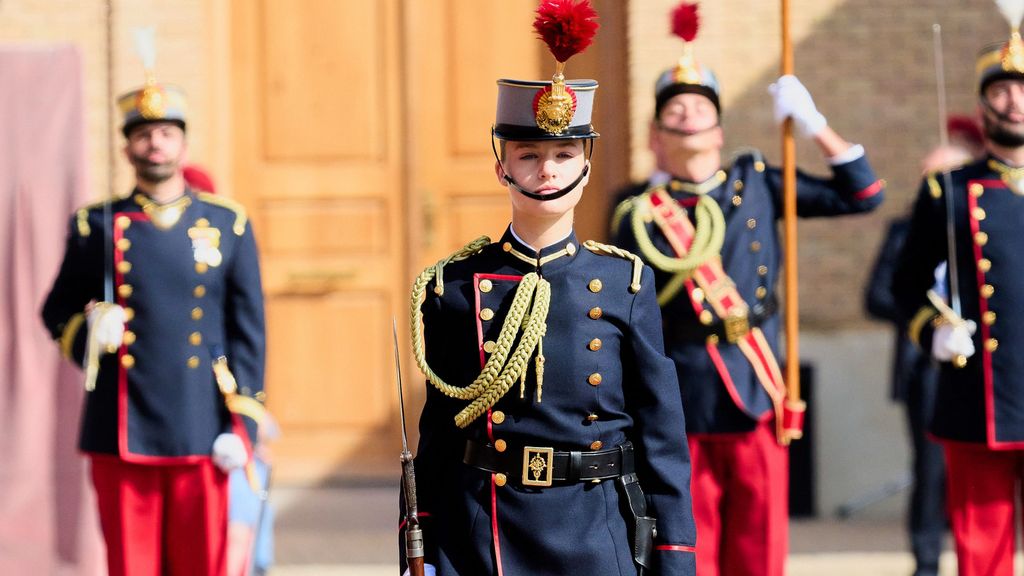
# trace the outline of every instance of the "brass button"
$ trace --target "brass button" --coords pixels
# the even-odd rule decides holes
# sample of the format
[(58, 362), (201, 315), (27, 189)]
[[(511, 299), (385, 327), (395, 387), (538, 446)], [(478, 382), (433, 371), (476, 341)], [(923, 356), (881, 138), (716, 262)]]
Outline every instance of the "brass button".
[(191, 318), (194, 320), (199, 320), (203, 318), (203, 311), (201, 307), (194, 307), (191, 312)]
[(758, 299), (762, 299), (766, 297), (767, 293), (767, 288), (763, 286), (760, 286), (755, 290), (755, 294)]
[(707, 337), (706, 341), (708, 344), (717, 345), (719, 342), (719, 338), (717, 334), (712, 334)]
[(987, 352), (993, 352), (997, 350), (999, 343), (995, 338), (990, 338), (985, 341), (984, 345)]
[(512, 246), (510, 242), (504, 242), (502, 246), (502, 250), (505, 252), (509, 252), (512, 250)]
[(507, 478), (505, 474), (501, 473), (496, 473), (493, 478), (494, 484), (499, 487), (505, 486), (507, 482)]
[(193, 346), (199, 346), (202, 342), (202, 336), (200, 332), (192, 332), (189, 337), (189, 343)]
[(190, 356), (187, 362), (187, 366), (192, 369), (194, 369), (198, 367), (200, 363), (200, 359), (196, 356)]
[(978, 183), (974, 183), (970, 185), (969, 190), (970, 194), (975, 197), (980, 197), (984, 192), (984, 186)]
[(125, 330), (123, 334), (122, 340), (123, 344), (129, 346), (135, 343), (137, 336), (133, 331), (129, 330)]
[(121, 215), (116, 218), (114, 222), (118, 229), (123, 230), (128, 229), (131, 223), (131, 219), (127, 216)]
[(740, 180), (735, 180), (733, 184), (734, 190), (738, 192), (743, 190), (744, 186), (744, 183)]
[(209, 227), (209, 221), (205, 218), (198, 218), (195, 223), (196, 227), (203, 228)]
[(748, 228), (752, 230), (756, 228), (756, 219), (752, 218), (749, 218), (746, 223)]
[(266, 396), (267, 396), (265, 391), (258, 391), (260, 392), (256, 392), (253, 396), (254, 399), (262, 403), (266, 401)]
[(494, 424), (502, 424), (505, 420), (505, 413), (499, 410), (492, 411), (491, 419)]
[(135, 360), (133, 355), (129, 354), (122, 355), (120, 360), (122, 367), (128, 369), (132, 368), (135, 364)]
[(593, 450), (600, 450), (603, 446), (603, 442), (598, 440), (599, 441), (595, 441), (590, 444), (590, 449)]
[(493, 319), (494, 315), (493, 309), (485, 308), (480, 311), (479, 316), (482, 320), (487, 321)]
[(992, 264), (990, 260), (985, 258), (978, 259), (978, 267), (980, 271), (984, 273), (990, 270)]
[(117, 240), (115, 245), (117, 250), (122, 251), (120, 252), (125, 252), (129, 250), (132, 244), (130, 240), (126, 238), (121, 238)]
[(738, 195), (734, 195), (731, 200), (732, 204), (737, 207), (741, 205), (742, 203), (742, 197)]
[(597, 386), (601, 384), (603, 380), (602, 374), (598, 373), (592, 373), (588, 378), (588, 383), (593, 386)]
[(600, 279), (593, 279), (588, 283), (588, 288), (591, 292), (596, 293), (600, 292), (603, 286), (603, 285)]
[(479, 290), (482, 292), (487, 293), (491, 291), (493, 287), (492, 282), (488, 279), (484, 279), (479, 282)]
[(206, 287), (200, 284), (196, 286), (193, 290), (193, 295), (197, 298), (201, 298), (205, 296), (206, 292)]
[(980, 231), (975, 234), (974, 238), (976, 243), (980, 246), (985, 246), (988, 241), (988, 234), (982, 231)]
[(757, 272), (759, 276), (766, 276), (768, 272), (768, 267), (765, 265), (759, 265), (757, 269)]
[(599, 418), (598, 414), (594, 413), (590, 413), (586, 418), (589, 422), (593, 422), (598, 420)]
[(129, 284), (123, 284), (118, 287), (117, 292), (120, 297), (125, 298), (130, 298), (133, 293), (133, 287)]
[(705, 295), (704, 290), (698, 287), (693, 289), (691, 293), (691, 297), (693, 301), (699, 302), (703, 302)]
[(495, 449), (499, 452), (505, 452), (507, 448), (507, 444), (505, 440), (501, 439), (497, 439), (494, 444)]
[(982, 316), (982, 320), (984, 324), (990, 326), (994, 324), (996, 320), (996, 313), (992, 311), (986, 311)]
[(761, 245), (759, 241), (753, 241), (750, 245), (750, 251), (755, 253), (760, 251), (761, 249)]
[(980, 221), (986, 219), (986, 213), (984, 209), (980, 207), (975, 207), (972, 211), (972, 215), (975, 219)]
[(600, 319), (602, 316), (602, 309), (599, 307), (594, 307), (588, 312), (588, 316), (592, 319)]
[(983, 284), (980, 290), (981, 297), (988, 299), (993, 295), (995, 290), (993, 286), (989, 284)]
[(135, 316), (135, 312), (133, 308), (129, 307), (125, 307), (124, 309), (125, 317), (126, 322), (129, 321), (133, 320)]
[(764, 171), (766, 167), (765, 163), (762, 161), (757, 161), (754, 163), (754, 167), (755, 171), (759, 172), (764, 172)]
[(700, 322), (705, 325), (710, 325), (713, 321), (713, 315), (711, 311), (707, 310), (702, 310), (699, 317)]
[(208, 269), (208, 265), (204, 262), (197, 262), (195, 265), (195, 271), (199, 274), (205, 274)]
[(574, 256), (577, 251), (577, 247), (572, 243), (568, 243), (565, 248), (566, 253), (570, 256)]
[(496, 348), (496, 343), (493, 341), (484, 341), (483, 348), (484, 352), (489, 354), (494, 352)]
[(602, 341), (598, 338), (594, 338), (589, 342), (588, 347), (591, 351), (596, 351), (600, 350), (602, 346)]
[(122, 274), (126, 274), (130, 272), (132, 268), (131, 262), (125, 260), (121, 260), (117, 265), (117, 271)]

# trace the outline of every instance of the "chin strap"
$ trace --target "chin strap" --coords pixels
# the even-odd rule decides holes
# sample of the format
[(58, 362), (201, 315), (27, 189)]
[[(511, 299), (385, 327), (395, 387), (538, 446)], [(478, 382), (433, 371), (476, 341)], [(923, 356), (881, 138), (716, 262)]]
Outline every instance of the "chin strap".
[[(509, 176), (505, 170), (497, 151), (495, 143), (494, 130), (492, 127), (492, 153), (505, 174), (503, 178), (511, 188), (529, 198), (540, 201), (550, 201), (555, 200), (564, 196), (576, 188), (584, 178), (588, 175), (590, 167), (590, 160), (593, 154), (594, 144), (594, 138), (588, 138), (584, 144), (587, 163), (577, 178), (568, 185), (560, 189), (553, 193), (545, 194), (540, 194), (528, 191), (521, 187), (513, 178)], [(588, 141), (589, 142), (589, 153), (586, 148)]]
[(655, 123), (657, 130), (678, 136), (691, 136), (712, 130), (719, 127), (720, 123), (718, 122), (707, 128), (690, 132), (683, 131), (678, 129), (667, 126), (658, 119)]

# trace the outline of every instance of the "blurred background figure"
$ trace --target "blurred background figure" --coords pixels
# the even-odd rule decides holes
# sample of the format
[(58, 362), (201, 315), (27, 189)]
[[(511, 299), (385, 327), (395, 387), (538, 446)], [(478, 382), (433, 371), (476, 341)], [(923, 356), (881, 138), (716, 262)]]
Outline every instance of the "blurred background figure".
[[(935, 403), (937, 373), (931, 358), (912, 344), (907, 335), (907, 320), (901, 317), (892, 294), (892, 277), (911, 222), (908, 214), (892, 220), (874, 266), (866, 291), (866, 309), (872, 317), (894, 323), (895, 337), (891, 382), (891, 398), (904, 405), (913, 452), (912, 493), (907, 516), (907, 529), (916, 566), (914, 576), (937, 576), (947, 521), (945, 510), (945, 469), (941, 446), (928, 438), (926, 432)], [(965, 116), (950, 116), (947, 121), (950, 144), (933, 148), (921, 162), (922, 173), (928, 179), (933, 179), (942, 171), (965, 165), (984, 154), (982, 134), (975, 120)]]

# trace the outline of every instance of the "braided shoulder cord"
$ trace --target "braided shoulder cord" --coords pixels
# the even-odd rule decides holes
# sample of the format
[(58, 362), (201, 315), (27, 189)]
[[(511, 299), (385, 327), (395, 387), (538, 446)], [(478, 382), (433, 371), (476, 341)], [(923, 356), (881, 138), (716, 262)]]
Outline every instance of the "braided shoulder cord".
[(611, 222), (611, 232), (613, 236), (617, 233), (621, 223), (625, 216), (629, 214), (631, 210), (634, 210), (634, 201), (637, 197), (630, 197), (619, 203), (614, 210)]
[(689, 251), (686, 256), (679, 258), (665, 255), (654, 245), (646, 228), (650, 207), (649, 200), (642, 203), (633, 210), (632, 219), (632, 228), (641, 254), (655, 267), (663, 271), (681, 273), (689, 277), (695, 269), (711, 258), (719, 255), (725, 236), (725, 219), (720, 207), (711, 197), (703, 195), (698, 198), (696, 209), (696, 226), (694, 238)]
[(607, 254), (632, 261), (632, 276), (629, 289), (631, 293), (637, 293), (641, 288), (641, 280), (644, 263), (640, 257), (628, 251), (613, 245), (601, 243), (591, 240), (587, 240), (582, 244), (589, 250), (598, 254)]

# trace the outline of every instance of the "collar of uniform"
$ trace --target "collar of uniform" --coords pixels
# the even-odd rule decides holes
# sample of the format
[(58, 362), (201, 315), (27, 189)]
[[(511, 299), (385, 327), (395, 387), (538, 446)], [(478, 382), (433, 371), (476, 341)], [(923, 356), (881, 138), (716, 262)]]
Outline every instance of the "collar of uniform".
[(156, 202), (138, 188), (136, 188), (132, 196), (134, 203), (138, 205), (156, 227), (162, 230), (170, 229), (180, 220), (185, 211), (192, 204), (192, 193), (186, 188), (183, 195), (169, 202), (161, 204)]
[(1003, 181), (1014, 194), (1019, 195), (1024, 195), (1024, 167), (1014, 167), (1010, 166), (1000, 159), (994, 156), (990, 155), (987, 163), (988, 167), (998, 173)]
[(543, 268), (547, 270), (571, 262), (579, 250), (579, 243), (574, 230), (570, 232), (569, 236), (559, 242), (540, 250), (539, 254), (516, 238), (510, 226), (500, 240), (500, 246), (502, 251), (517, 260), (533, 268)]
[(719, 169), (709, 178), (699, 183), (685, 180), (674, 177), (665, 185), (671, 193), (676, 193), (680, 192), (695, 195), (702, 195), (707, 194), (717, 188), (727, 180), (727, 174), (725, 170)]

